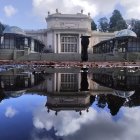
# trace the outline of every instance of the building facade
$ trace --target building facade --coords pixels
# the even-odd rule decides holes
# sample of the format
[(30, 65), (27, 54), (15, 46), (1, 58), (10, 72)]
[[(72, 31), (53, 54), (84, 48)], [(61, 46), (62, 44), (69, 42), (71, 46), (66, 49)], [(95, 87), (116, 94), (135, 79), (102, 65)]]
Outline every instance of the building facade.
[(88, 13), (88, 15), (83, 14), (83, 12), (81, 9), (81, 13), (73, 14), (64, 14), (60, 13), (56, 8), (56, 13), (52, 14), (51, 15), (48, 11), (48, 16), (46, 17), (47, 29), (38, 30), (38, 31), (31, 30), (26, 31), (27, 34), (34, 37), (34, 38), (38, 39), (44, 43), (45, 45), (45, 52), (58, 53), (66, 54), (71, 53), (76, 53), (80, 54), (81, 52), (81, 38), (79, 38), (83, 35), (87, 35), (90, 36), (90, 42), (88, 50), (89, 53), (92, 53), (92, 46), (93, 46), (101, 41), (112, 38), (116, 35), (113, 33), (104, 33), (97, 31), (92, 31), (91, 28), (91, 22), (92, 20), (90, 16), (90, 13)]
[[(92, 47), (101, 41), (109, 39), (114, 37), (116, 35), (113, 33), (104, 33), (97, 31), (92, 31), (91, 28), (91, 22), (92, 20), (89, 12), (87, 15), (83, 14), (83, 13), (82, 9), (81, 12), (76, 14), (64, 14), (60, 13), (56, 8), (56, 13), (50, 14), (48, 11), (48, 16), (45, 18), (47, 26), (46, 29), (34, 30), (27, 30), (23, 31), (23, 30), (15, 26), (11, 27), (7, 27), (0, 36), (0, 48), (1, 50), (0, 55), (0, 59), (9, 60), (15, 59), (22, 60), (50, 60), (55, 61), (62, 60), (71, 61), (80, 61), (81, 59), (81, 36), (86, 35), (90, 36), (90, 42), (88, 48), (88, 53), (93, 54), (93, 50)], [(92, 56), (90, 60), (91, 62), (92, 60)]]
[(126, 29), (116, 32), (115, 36), (114, 38), (103, 41), (93, 46), (93, 54), (103, 58), (103, 55), (107, 58), (105, 58), (104, 59), (108, 60), (107, 59), (108, 56), (114, 56), (117, 60), (117, 56), (119, 61), (120, 60), (122, 59), (126, 61), (139, 61), (140, 59), (140, 38), (138, 38), (136, 34), (132, 31), (128, 29)]
[(14, 26), (7, 26), (3, 32), (0, 36), (0, 59), (5, 59), (3, 60), (9, 59), (7, 60), (18, 59), (16, 58), (21, 57), (27, 55), (31, 53), (38, 53), (42, 51), (44, 47), (44, 45), (40, 40), (32, 38), (31, 36), (26, 35), (26, 34), (23, 30), (18, 27)]

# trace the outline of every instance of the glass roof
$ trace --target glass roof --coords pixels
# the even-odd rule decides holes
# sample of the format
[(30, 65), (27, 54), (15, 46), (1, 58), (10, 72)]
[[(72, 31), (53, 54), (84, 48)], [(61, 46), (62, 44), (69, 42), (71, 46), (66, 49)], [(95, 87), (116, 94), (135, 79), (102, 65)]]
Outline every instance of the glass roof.
[(127, 29), (123, 29), (125, 30), (118, 31), (116, 32), (115, 37), (129, 36), (137, 37), (136, 33), (131, 30)]
[(120, 97), (125, 98), (132, 96), (135, 92), (136, 91), (122, 91), (116, 90), (115, 89), (114, 94)]
[(20, 28), (15, 26), (7, 26), (3, 32), (4, 34), (7, 33), (15, 34), (26, 35), (26, 33), (24, 32), (25, 31)]

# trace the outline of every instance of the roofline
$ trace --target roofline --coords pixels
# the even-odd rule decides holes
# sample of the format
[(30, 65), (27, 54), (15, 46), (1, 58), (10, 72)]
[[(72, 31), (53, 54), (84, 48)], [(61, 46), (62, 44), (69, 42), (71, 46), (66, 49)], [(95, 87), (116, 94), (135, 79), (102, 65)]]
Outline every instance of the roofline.
[(56, 18), (57, 18), (61, 19), (59, 18), (64, 19), (62, 18), (68, 19), (72, 19), (70, 18), (77, 19), (84, 19), (82, 18), (89, 20), (93, 21), (91, 20), (93, 19), (89, 16), (84, 14), (79, 13), (75, 14), (65, 14), (58, 13), (54, 14), (48, 15), (48, 17), (45, 17), (46, 22), (51, 19)]
[(115, 37), (110, 39), (104, 40), (100, 42), (93, 46), (94, 47), (99, 45), (105, 42), (107, 42), (113, 40), (117, 40), (115, 39), (121, 40), (131, 38), (137, 38), (139, 37), (129, 36), (123, 36), (119, 37)]
[(20, 34), (12, 33), (5, 33), (1, 36), (8, 35), (10, 35), (23, 37), (33, 39), (39, 42), (43, 45), (45, 46), (45, 44), (41, 41), (38, 39), (33, 38), (32, 36)]

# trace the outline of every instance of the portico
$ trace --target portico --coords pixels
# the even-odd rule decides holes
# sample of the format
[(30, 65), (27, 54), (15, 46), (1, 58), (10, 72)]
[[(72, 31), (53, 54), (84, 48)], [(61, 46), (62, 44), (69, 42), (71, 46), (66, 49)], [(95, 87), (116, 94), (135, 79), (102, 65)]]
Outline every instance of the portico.
[(81, 13), (73, 14), (62, 14), (58, 12), (58, 10), (57, 9), (55, 14), (52, 14), (48, 13), (48, 17), (46, 18), (47, 26), (47, 45), (46, 49), (51, 52), (56, 53), (81, 53), (81, 35), (85, 35), (86, 34), (90, 35), (91, 33), (91, 18), (89, 14), (88, 15), (84, 15), (81, 10)]
[(54, 38), (54, 42), (53, 46), (51, 45), (47, 46), (50, 47), (47, 49), (53, 49), (53, 52), (56, 53), (81, 53), (81, 40), (80, 38), (81, 34), (79, 33), (70, 32), (68, 33), (64, 31), (65, 32), (60, 31), (62, 32), (56, 31), (53, 36)]

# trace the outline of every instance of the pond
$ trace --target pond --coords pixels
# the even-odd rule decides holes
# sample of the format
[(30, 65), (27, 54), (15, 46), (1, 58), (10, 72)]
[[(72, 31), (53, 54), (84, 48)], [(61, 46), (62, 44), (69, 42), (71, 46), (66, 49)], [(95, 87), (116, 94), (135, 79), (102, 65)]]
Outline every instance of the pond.
[(0, 75), (0, 140), (73, 140), (103, 140), (138, 140), (140, 136), (139, 130), (140, 128), (140, 70), (138, 67), (128, 68), (90, 68), (92, 69), (84, 68), (52, 68), (33, 66), (35, 67), (24, 67), (12, 68), (5, 70), (1, 70)]

